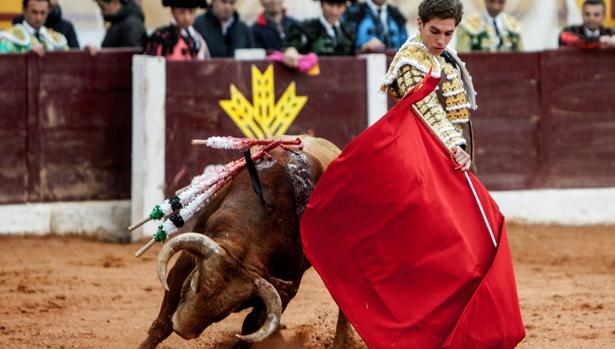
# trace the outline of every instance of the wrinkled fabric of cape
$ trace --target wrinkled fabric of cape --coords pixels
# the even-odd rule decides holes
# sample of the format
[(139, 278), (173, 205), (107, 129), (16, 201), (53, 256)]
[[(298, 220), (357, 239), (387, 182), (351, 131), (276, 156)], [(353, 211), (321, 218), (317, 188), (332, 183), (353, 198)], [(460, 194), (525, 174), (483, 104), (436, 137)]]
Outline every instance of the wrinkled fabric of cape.
[(438, 79), (428, 77), (416, 90), (406, 96), (378, 122), (354, 139), (336, 160), (332, 162), (317, 184), (302, 218), (301, 229), (305, 253), (321, 277), (336, 302), (370, 348), (438, 349), (443, 348), (459, 349), (514, 348), (525, 335), (520, 312), (510, 251), (502, 214), (486, 189), (474, 175), (469, 174), (498, 243), (497, 249), (493, 244), (477, 204), (463, 172), (457, 170), (449, 152), (412, 109), (412, 105), (426, 96), (437, 86)]

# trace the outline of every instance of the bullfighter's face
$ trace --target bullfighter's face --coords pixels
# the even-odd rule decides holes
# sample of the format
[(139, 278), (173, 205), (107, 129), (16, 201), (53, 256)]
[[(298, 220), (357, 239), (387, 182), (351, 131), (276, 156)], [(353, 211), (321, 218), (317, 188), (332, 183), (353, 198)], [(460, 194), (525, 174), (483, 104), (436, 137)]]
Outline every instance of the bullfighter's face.
[(185, 29), (193, 25), (197, 14), (197, 8), (186, 8), (172, 7), (171, 10), (174, 19), (176, 23), (179, 28)]
[(341, 17), (344, 13), (346, 9), (346, 3), (338, 3), (325, 1), (321, 1), (321, 5), (324, 17), (329, 24), (334, 25), (338, 23)]
[(456, 26), (454, 18), (447, 18), (445, 19), (437, 17), (431, 19), (424, 23), (419, 17), (418, 22), (419, 32), (421, 35), (423, 42), (426, 46), (431, 54), (437, 56), (441, 55), (452, 39)]
[(505, 5), (505, 0), (487, 0), (485, 1), (486, 9), (487, 11), (490, 16), (494, 18), (502, 12)]
[(40, 1), (32, 0), (28, 2), (28, 6), (23, 9), (24, 17), (25, 21), (32, 27), (37, 31), (43, 26), (45, 22), (50, 9), (49, 4), (46, 0)]
[(588, 4), (583, 7), (583, 23), (586, 28), (590, 30), (596, 30), (600, 28), (603, 24), (605, 19), (606, 9), (602, 4)]

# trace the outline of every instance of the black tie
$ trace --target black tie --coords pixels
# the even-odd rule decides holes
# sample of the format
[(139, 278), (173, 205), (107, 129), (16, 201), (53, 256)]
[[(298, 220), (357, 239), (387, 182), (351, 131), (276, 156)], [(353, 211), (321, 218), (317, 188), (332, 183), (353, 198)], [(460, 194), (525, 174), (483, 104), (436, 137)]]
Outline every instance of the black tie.
[(44, 42), (43, 37), (41, 33), (37, 31), (37, 32), (34, 33), (35, 38), (38, 40), (41, 45), (44, 45)]
[(335, 39), (336, 43), (339, 43), (341, 41), (342, 35), (341, 31), (339, 27), (340, 26), (334, 25), (333, 27), (335, 35)]
[(499, 49), (502, 47), (503, 43), (503, 39), (502, 37), (496, 21), (494, 17), (493, 22), (493, 23), (496, 33), (496, 34), (499, 40), (497, 48)]

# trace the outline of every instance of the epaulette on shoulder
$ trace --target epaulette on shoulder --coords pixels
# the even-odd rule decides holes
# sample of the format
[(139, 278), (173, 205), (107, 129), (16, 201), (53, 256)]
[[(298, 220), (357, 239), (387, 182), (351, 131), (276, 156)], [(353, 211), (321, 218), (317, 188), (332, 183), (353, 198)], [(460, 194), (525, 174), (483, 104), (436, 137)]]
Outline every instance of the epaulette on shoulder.
[(433, 56), (429, 52), (422, 44), (410, 42), (404, 49), (399, 51), (395, 56), (394, 60), (403, 61), (414, 61), (423, 66), (427, 67), (427, 71), (432, 66), (434, 61)]
[(520, 21), (515, 18), (511, 16), (506, 14), (502, 14), (503, 23), (505, 28), (509, 31), (516, 34), (520, 34), (521, 32), (522, 26)]
[(12, 27), (7, 29), (8, 30), (3, 31), (3, 38), (13, 43), (22, 46), (27, 46), (30, 42), (30, 36), (24, 26), (20, 24), (17, 24)]
[(174, 26), (168, 25), (169, 26), (160, 27), (155, 30), (152, 33), (148, 38), (148, 40), (150, 40), (154, 42), (168, 40), (173, 37), (175, 37), (176, 30)]
[(65, 45), (67, 45), (67, 41), (65, 36), (62, 34), (52, 29), (48, 28), (47, 27), (47, 32), (52, 39), (54, 43), (55, 43), (62, 46)]
[(304, 21), (297, 25), (305, 34), (308, 38), (315, 38), (319, 37), (324, 29), (323, 29), (319, 19), (317, 18), (313, 18), (315, 19), (309, 19)]
[(409, 42), (401, 49), (398, 52), (394, 58), (384, 79), (384, 86), (389, 85), (393, 83), (397, 77), (402, 67), (406, 66), (410, 66), (424, 74), (427, 74), (431, 69), (433, 77), (439, 77), (441, 68), (438, 63), (424, 46), (418, 43), (413, 42)]
[(476, 13), (464, 17), (460, 24), (461, 27), (469, 33), (473, 35), (477, 35), (484, 30), (484, 25), (483, 18), (481, 13)]
[(152, 34), (163, 35), (174, 31), (175, 29), (172, 25), (168, 25), (166, 26), (160, 27), (156, 29), (155, 30)]

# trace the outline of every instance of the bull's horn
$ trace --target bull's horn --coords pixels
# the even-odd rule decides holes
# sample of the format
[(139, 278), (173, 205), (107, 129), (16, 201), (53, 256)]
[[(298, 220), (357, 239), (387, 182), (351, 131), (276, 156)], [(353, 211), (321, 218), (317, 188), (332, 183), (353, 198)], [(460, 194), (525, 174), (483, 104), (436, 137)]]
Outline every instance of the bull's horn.
[(282, 305), (280, 297), (274, 286), (262, 278), (260, 278), (255, 280), (256, 291), (258, 296), (262, 299), (265, 304), (267, 311), (267, 317), (265, 322), (260, 329), (249, 335), (236, 335), (237, 338), (243, 341), (254, 343), (255, 342), (259, 342), (265, 339), (275, 331), (279, 327), (282, 310)]
[(191, 232), (189, 233), (182, 234), (170, 240), (164, 245), (159, 253), (157, 261), (157, 272), (159, 280), (167, 291), (169, 290), (167, 279), (167, 266), (169, 261), (174, 254), (180, 250), (184, 249), (200, 255), (204, 258), (209, 258), (211, 255), (220, 253), (220, 248), (218, 244), (206, 235)]

